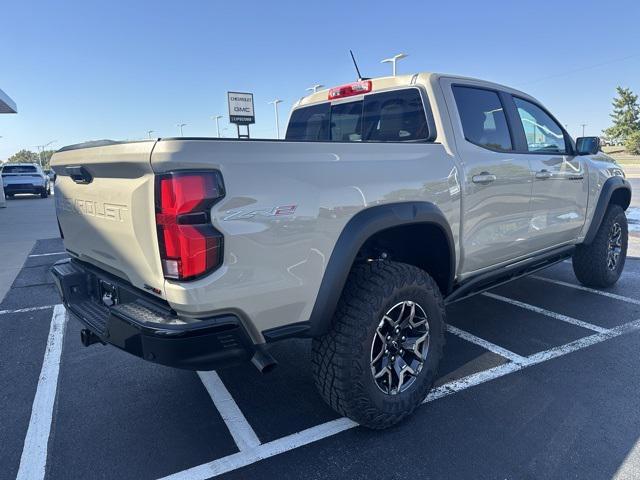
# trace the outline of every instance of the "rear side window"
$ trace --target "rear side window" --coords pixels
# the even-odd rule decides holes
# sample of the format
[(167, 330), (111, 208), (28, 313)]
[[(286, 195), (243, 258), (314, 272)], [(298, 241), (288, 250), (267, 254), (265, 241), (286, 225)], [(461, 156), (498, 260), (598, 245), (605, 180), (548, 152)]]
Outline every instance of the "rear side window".
[(465, 137), (469, 141), (480, 146), (499, 151), (512, 151), (512, 145), (510, 133), (503, 107), (497, 92), (473, 87), (453, 86), (453, 90)]
[(28, 166), (30, 165), (25, 166), (21, 165), (5, 165), (2, 170), (2, 173), (37, 173), (37, 169), (36, 166)]
[(566, 153), (566, 148), (564, 134), (560, 126), (543, 110), (538, 106), (532, 103), (514, 96), (514, 101), (523, 127), (527, 142), (528, 151), (532, 152), (549, 153)]
[(327, 103), (297, 109), (292, 112), (285, 139), (301, 141), (372, 142), (392, 142), (423, 141), (429, 138), (427, 119), (421, 95), (416, 88), (406, 89), (365, 95), (363, 100), (333, 104)]

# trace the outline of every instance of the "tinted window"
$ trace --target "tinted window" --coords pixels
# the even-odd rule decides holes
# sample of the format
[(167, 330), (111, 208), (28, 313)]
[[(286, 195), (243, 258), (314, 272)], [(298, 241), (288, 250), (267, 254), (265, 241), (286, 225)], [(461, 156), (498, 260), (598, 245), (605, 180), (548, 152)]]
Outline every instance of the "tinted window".
[(514, 97), (514, 100), (526, 137), (529, 152), (537, 152), (566, 153), (566, 148), (565, 141), (563, 132), (561, 128), (546, 112), (536, 105), (530, 102)]
[(363, 101), (352, 102), (333, 105), (331, 106), (330, 123), (330, 141), (350, 142), (362, 141), (362, 117)]
[(2, 173), (37, 173), (37, 169), (36, 166), (32, 166), (10, 165), (5, 165), (2, 170)]
[(327, 140), (329, 119), (330, 103), (324, 103), (318, 105), (297, 109), (292, 112), (285, 138), (303, 141), (310, 141)]
[(470, 87), (453, 86), (453, 91), (465, 136), (468, 141), (481, 146), (500, 151), (512, 151), (512, 143), (506, 117), (499, 96), (497, 92)]
[(285, 138), (292, 140), (325, 140), (347, 142), (361, 141), (390, 142), (426, 140), (429, 136), (426, 116), (419, 91), (414, 88), (366, 95), (363, 100), (333, 104), (328, 103), (297, 109), (292, 114)]
[(425, 140), (428, 136), (427, 121), (420, 93), (415, 89), (400, 90), (365, 96), (364, 113), (364, 134), (367, 141), (394, 141)]

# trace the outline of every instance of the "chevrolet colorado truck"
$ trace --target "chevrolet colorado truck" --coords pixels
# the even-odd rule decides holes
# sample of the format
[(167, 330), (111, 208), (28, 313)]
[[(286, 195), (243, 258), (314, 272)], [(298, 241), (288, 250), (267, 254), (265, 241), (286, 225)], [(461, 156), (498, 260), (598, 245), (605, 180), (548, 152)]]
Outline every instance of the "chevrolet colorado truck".
[(571, 257), (579, 282), (603, 288), (616, 282), (624, 268), (627, 246), (626, 212), (632, 191), (619, 164), (600, 151), (598, 137), (573, 139), (541, 103), (521, 91), (485, 81), (442, 74), (422, 74), (368, 79), (311, 94), (297, 102), (291, 113), (285, 140), (248, 140), (197, 138), (166, 138), (135, 142), (104, 141), (61, 148), (51, 161), (58, 175), (55, 190), (58, 223), (70, 258), (53, 265), (52, 272), (66, 308), (84, 324), (81, 342), (110, 344), (148, 361), (185, 369), (208, 370), (250, 360), (263, 372), (276, 364), (266, 348), (270, 343), (293, 337), (312, 338), (313, 372), (320, 395), (338, 412), (370, 428), (385, 428), (405, 418), (427, 396), (443, 353), (446, 305)]

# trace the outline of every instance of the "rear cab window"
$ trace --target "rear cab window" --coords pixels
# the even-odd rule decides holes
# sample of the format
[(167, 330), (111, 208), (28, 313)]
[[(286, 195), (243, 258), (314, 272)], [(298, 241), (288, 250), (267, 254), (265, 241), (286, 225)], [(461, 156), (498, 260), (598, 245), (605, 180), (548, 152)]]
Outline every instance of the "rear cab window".
[(286, 140), (307, 141), (364, 142), (399, 142), (425, 141), (431, 138), (421, 92), (416, 88), (407, 88), (376, 93), (365, 94), (364, 98), (352, 101), (327, 102), (297, 109), (292, 112), (286, 135)]

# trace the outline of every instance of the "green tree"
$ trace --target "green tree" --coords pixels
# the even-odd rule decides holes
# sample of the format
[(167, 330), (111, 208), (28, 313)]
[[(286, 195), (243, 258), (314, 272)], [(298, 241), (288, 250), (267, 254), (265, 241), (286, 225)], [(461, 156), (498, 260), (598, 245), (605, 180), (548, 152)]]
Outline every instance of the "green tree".
[(610, 138), (618, 140), (625, 141), (630, 134), (636, 131), (640, 131), (640, 106), (638, 103), (638, 95), (633, 94), (630, 89), (617, 86), (617, 96), (612, 103), (614, 112), (610, 115), (613, 121), (613, 125), (604, 131), (605, 135)]
[(44, 150), (41, 154), (43, 170), (44, 169), (46, 170), (50, 168), (50, 161), (52, 156), (55, 152), (55, 150)]
[(640, 130), (633, 132), (627, 136), (625, 144), (625, 150), (629, 153), (633, 155), (640, 155)]
[(38, 154), (34, 152), (29, 150), (23, 149), (11, 156), (6, 162), (13, 163), (40, 163)]

